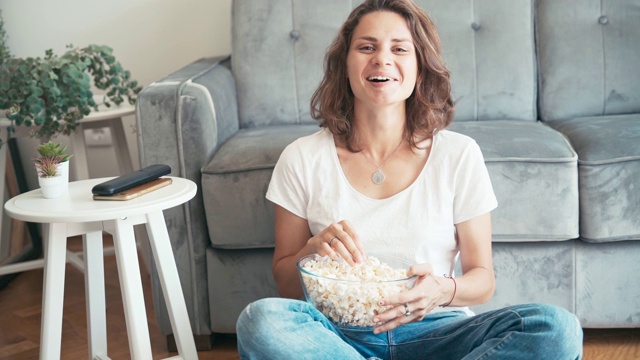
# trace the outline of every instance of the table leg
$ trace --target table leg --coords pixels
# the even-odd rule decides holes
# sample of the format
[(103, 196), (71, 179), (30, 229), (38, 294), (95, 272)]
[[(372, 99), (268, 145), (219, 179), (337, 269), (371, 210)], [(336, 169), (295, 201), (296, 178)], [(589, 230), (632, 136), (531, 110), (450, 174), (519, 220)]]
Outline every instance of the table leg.
[(112, 233), (122, 295), (130, 349), (132, 359), (152, 359), (151, 346), (142, 286), (136, 245), (133, 228), (134, 227), (125, 220), (119, 219), (115, 221), (115, 231)]
[(147, 214), (147, 231), (149, 235), (151, 248), (156, 265), (165, 301), (167, 305), (171, 324), (179, 354), (185, 359), (197, 359), (197, 353), (187, 310), (173, 253), (164, 218), (162, 211)]
[(122, 118), (117, 118), (109, 122), (109, 127), (111, 131), (113, 144), (114, 149), (118, 160), (119, 168), (121, 174), (125, 174), (133, 171), (132, 159), (130, 153), (126, 139), (126, 136), (124, 131), (123, 120)]
[(94, 359), (98, 357), (106, 357), (107, 353), (107, 336), (106, 315), (105, 292), (103, 245), (102, 231), (95, 231), (83, 235), (83, 245), (85, 281), (85, 286), (87, 314), (87, 326), (89, 346), (89, 358)]
[(85, 138), (84, 137), (84, 126), (81, 122), (76, 130), (76, 131), (70, 134), (70, 138), (74, 156), (71, 164), (73, 168), (71, 179), (76, 180), (80, 180), (89, 179), (88, 161)]
[(67, 240), (65, 223), (53, 223), (55, 224), (44, 225), (44, 232), (46, 235), (45, 261), (43, 285), (43, 298), (40, 353), (40, 359), (59, 359), (61, 352), (61, 340), (65, 274)]

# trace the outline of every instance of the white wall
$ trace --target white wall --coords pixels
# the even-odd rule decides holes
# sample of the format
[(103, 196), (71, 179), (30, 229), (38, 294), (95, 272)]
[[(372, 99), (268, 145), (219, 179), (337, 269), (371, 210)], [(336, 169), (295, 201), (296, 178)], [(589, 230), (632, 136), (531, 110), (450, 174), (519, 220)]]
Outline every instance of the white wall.
[[(230, 26), (231, 0), (7, 0), (0, 0), (0, 5), (11, 52), (18, 57), (43, 57), (46, 49), (52, 49), (57, 53), (64, 53), (67, 43), (80, 47), (91, 44), (109, 45), (113, 49), (116, 57), (124, 67), (132, 72), (132, 77), (145, 86), (199, 58), (226, 54), (230, 53)], [(95, 173), (106, 167), (103, 161), (100, 167), (89, 167), (91, 177), (108, 176), (112, 174)], [(131, 151), (138, 151), (133, 131), (126, 131)], [(125, 119), (125, 129), (134, 129), (135, 120), (132, 116)], [(138, 167), (136, 155), (134, 165)]]

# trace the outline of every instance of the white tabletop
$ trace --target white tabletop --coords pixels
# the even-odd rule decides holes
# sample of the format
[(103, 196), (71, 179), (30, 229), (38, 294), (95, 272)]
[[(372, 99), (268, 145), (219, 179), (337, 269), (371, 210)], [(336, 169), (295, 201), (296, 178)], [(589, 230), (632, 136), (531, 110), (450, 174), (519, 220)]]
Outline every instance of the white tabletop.
[[(126, 101), (118, 105), (109, 100), (111, 107), (106, 107), (104, 104), (104, 97), (100, 95), (94, 95), (94, 100), (98, 106), (97, 110), (91, 108), (91, 112), (77, 122), (80, 123), (98, 121), (108, 119), (120, 118), (124, 116), (135, 114), (135, 106), (130, 104)], [(0, 127), (7, 127), (13, 124), (6, 116), (6, 111), (0, 110)], [(17, 129), (22, 128), (18, 125)]]
[(94, 100), (98, 105), (98, 109), (97, 111), (92, 108), (90, 113), (78, 121), (79, 123), (83, 123), (108, 119), (120, 118), (124, 116), (131, 115), (135, 113), (135, 106), (130, 104), (126, 101), (118, 105), (109, 100), (111, 107), (106, 107), (104, 104), (104, 96), (94, 95)]
[(5, 209), (11, 217), (18, 220), (42, 223), (59, 223), (101, 221), (146, 214), (155, 211), (167, 209), (185, 203), (195, 196), (198, 187), (193, 182), (187, 179), (176, 177), (168, 177), (172, 179), (172, 184), (127, 201), (93, 200), (91, 190), (96, 184), (112, 179), (108, 178), (91, 179), (73, 182), (69, 183), (69, 192), (56, 199), (45, 199), (40, 189), (33, 190), (10, 199), (5, 205)]

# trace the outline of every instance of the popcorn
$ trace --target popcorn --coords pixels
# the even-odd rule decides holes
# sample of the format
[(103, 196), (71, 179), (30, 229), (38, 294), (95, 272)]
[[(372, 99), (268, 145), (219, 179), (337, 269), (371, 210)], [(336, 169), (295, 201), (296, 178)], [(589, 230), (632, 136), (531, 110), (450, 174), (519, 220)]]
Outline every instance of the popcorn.
[(301, 275), (307, 300), (337, 325), (367, 327), (377, 325), (371, 320), (375, 315), (384, 312), (392, 306), (378, 306), (378, 301), (383, 297), (410, 289), (415, 282), (415, 278), (407, 278), (405, 269), (395, 269), (370, 255), (364, 262), (351, 266), (343, 260), (335, 261), (327, 257), (320, 257), (316, 255), (304, 258), (300, 261)]

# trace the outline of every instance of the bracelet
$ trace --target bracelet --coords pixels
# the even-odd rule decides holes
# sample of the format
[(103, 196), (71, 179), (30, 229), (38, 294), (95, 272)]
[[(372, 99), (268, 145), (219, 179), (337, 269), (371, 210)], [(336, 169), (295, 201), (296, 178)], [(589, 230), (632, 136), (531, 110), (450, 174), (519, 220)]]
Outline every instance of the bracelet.
[(452, 302), (453, 301), (456, 294), (457, 288), (457, 284), (454, 278), (454, 277), (443, 274), (444, 277), (452, 280), (454, 284), (454, 290), (451, 299), (446, 304), (440, 305), (438, 306), (445, 308), (443, 307), (448, 307)]

